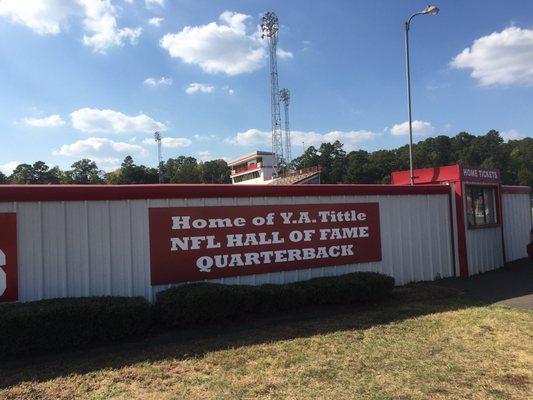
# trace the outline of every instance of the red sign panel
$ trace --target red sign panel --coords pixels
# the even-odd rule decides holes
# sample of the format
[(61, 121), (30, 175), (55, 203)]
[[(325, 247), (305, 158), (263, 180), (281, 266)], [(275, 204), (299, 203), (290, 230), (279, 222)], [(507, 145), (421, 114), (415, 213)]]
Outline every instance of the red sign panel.
[(462, 180), (469, 182), (491, 183), (500, 184), (500, 175), (499, 170), (495, 169), (490, 169), (475, 167), (466, 167), (462, 166)]
[(151, 281), (154, 285), (301, 269), (377, 261), (381, 260), (379, 203), (353, 203), (349, 204), (311, 204), (289, 205), (161, 208), (150, 208), (149, 213), (151, 266)]
[(17, 251), (16, 213), (0, 213), (0, 302), (5, 301), (14, 301), (18, 300)]

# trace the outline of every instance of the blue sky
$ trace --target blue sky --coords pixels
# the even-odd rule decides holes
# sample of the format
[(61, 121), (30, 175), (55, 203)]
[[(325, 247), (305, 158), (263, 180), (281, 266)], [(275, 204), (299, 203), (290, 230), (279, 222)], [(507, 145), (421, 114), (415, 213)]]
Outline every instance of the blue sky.
[[(403, 23), (410, 14), (425, 8), (427, 1), (298, 0), (294, 1), (119, 0), (0, 0), (0, 170), (8, 174), (16, 163), (40, 160), (65, 168), (83, 157), (93, 158), (106, 171), (115, 168), (128, 153), (139, 163), (156, 165), (156, 149), (151, 139), (154, 130), (160, 129), (164, 137), (163, 158), (189, 154), (199, 159), (232, 158), (256, 149), (269, 150), (270, 93), (266, 46), (257, 33), (262, 12), (275, 11), (280, 19), (279, 85), (291, 91), (291, 124), (294, 156), (302, 152), (302, 145), (317, 145), (324, 141), (338, 139), (346, 143), (346, 150), (392, 148), (407, 143)], [(504, 132), (506, 139), (533, 136), (533, 1), (490, 1), (434, 1), (441, 10), (438, 16), (420, 16), (414, 20), (411, 31), (413, 98), (416, 140), (440, 134), (453, 135), (462, 130), (481, 135), (492, 128)]]

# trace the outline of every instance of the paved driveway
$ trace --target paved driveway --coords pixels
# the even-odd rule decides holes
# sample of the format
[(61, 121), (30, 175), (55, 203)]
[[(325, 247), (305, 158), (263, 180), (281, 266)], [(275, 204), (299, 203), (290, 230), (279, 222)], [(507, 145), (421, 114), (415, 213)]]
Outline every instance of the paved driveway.
[(464, 296), (492, 304), (499, 304), (533, 310), (533, 262), (528, 260), (520, 260), (508, 264), (504, 267), (496, 270), (473, 276), (467, 279), (463, 278), (449, 278), (434, 282), (439, 286), (455, 288), (463, 292)]

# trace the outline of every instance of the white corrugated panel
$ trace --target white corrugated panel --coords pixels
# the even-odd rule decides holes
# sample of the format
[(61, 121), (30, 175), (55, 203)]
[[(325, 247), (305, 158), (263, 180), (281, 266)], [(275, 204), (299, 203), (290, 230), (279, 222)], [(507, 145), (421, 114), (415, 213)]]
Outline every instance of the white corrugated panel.
[(215, 282), (245, 284), (282, 283), (308, 279), (314, 277), (337, 275), (355, 271), (375, 271), (394, 276), (398, 284), (454, 276), (449, 203), (449, 196), (442, 195), (354, 196), (264, 197), (188, 199), (99, 201), (38, 202), (0, 203), (0, 212), (17, 212), (19, 268), (19, 301), (28, 301), (58, 297), (115, 295), (122, 296), (143, 296), (153, 301), (154, 294), (168, 286), (150, 287), (150, 272), (148, 212), (149, 207), (218, 206), (379, 202), (380, 210), (382, 261), (377, 262), (242, 276), (220, 279)]
[(472, 275), (496, 269), (502, 267), (504, 263), (503, 255), (501, 229), (498, 225), (498, 227), (475, 229), (467, 229), (466, 239), (469, 275)]
[(531, 215), (530, 195), (525, 193), (503, 193), (502, 196), (504, 237), (506, 262), (508, 262), (527, 257), (527, 249), (526, 247), (529, 242), (530, 232), (532, 228)]

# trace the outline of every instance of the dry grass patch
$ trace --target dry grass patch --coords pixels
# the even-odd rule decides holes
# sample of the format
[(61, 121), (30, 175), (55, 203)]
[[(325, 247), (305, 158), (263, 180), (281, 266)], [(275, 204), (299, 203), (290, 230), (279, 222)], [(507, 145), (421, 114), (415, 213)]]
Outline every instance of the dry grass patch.
[(206, 329), (180, 334), (164, 335), (143, 343), (16, 362), (0, 367), (0, 399), (257, 399), (484, 399), (531, 399), (533, 384), (533, 313), (509, 308), (468, 304), (455, 298), (418, 302), (410, 300), (402, 300), (373, 309), (338, 307), (323, 308), (237, 325)]

